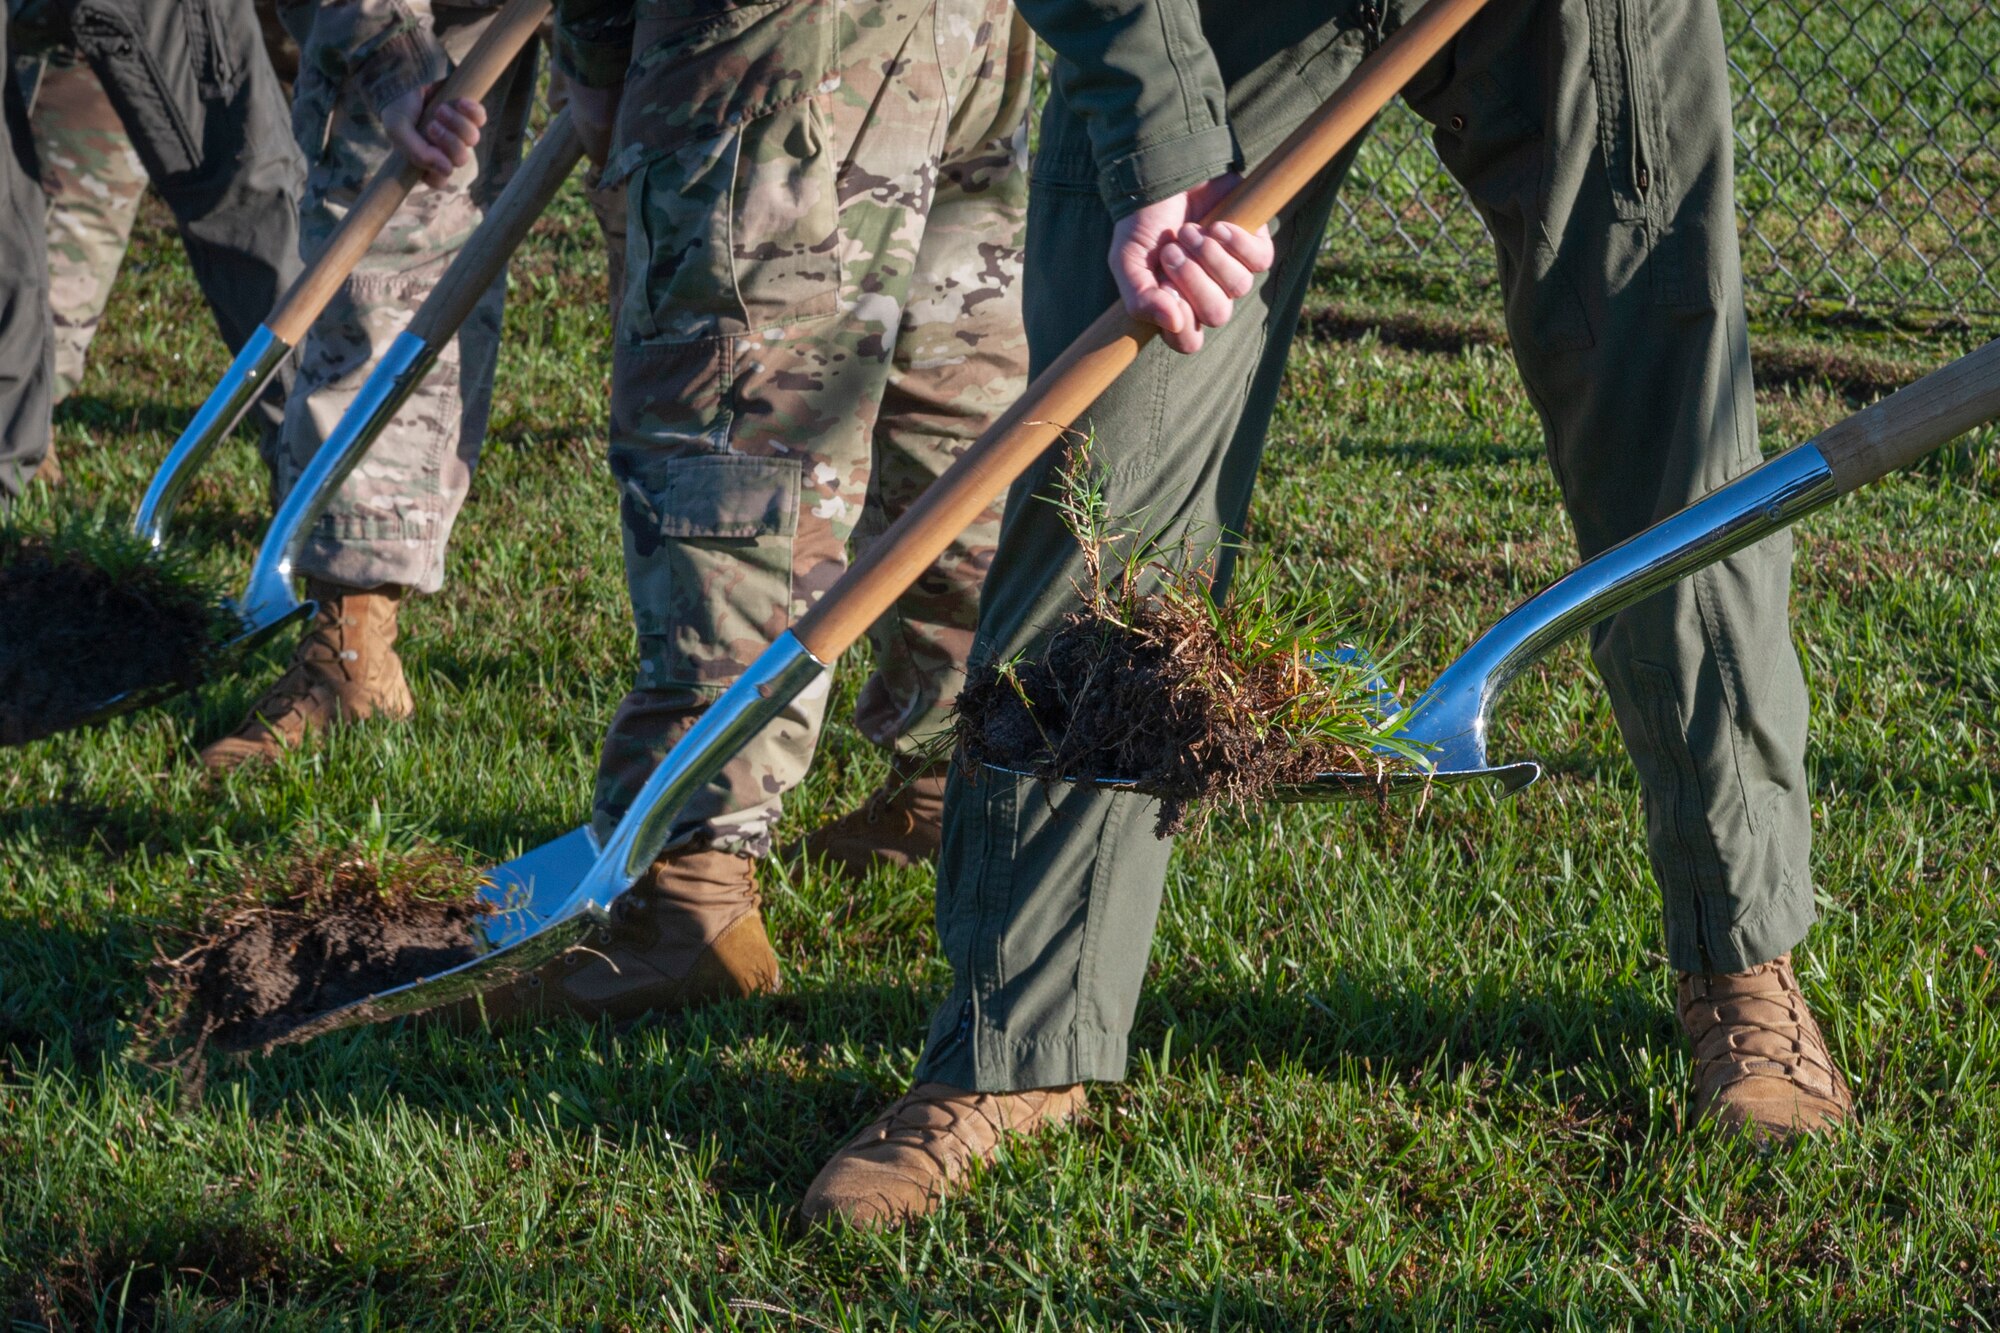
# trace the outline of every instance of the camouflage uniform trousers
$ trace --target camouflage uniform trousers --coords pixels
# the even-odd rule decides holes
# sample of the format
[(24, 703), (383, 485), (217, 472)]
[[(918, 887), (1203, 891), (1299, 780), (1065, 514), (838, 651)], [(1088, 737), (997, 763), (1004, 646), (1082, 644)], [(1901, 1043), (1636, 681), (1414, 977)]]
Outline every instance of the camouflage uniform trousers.
[[(432, 593), (442, 585), (443, 553), (484, 443), (507, 283), (503, 272), (493, 284), (424, 380), (371, 447), (315, 527), (298, 563), (302, 573), (357, 587), (396, 584)], [(532, 46), (496, 84), (485, 101), (489, 117), (473, 159), (440, 189), (420, 187), (411, 194), (321, 315), (300, 348), (296, 385), (286, 406), (275, 479), (279, 498), (288, 492), (361, 389), (376, 362), (410, 320), (518, 166), (534, 94), (536, 64)], [(338, 61), (320, 56), (315, 33), (307, 33), (295, 95), (292, 124), (309, 167), (301, 221), (302, 249), (308, 258), (319, 252), (391, 149), (385, 130), (359, 89), (329, 76)], [(496, 9), (434, 5), (435, 33), (454, 62), (462, 60), (489, 23)]]
[[(586, 158), (584, 162), (583, 193), (599, 227), (606, 248), (608, 329), (615, 333), (617, 312), (623, 287), (625, 250), (628, 243), (625, 190), (614, 185), (605, 185), (604, 167)], [(549, 114), (553, 118), (568, 105), (570, 82), (561, 68), (552, 62), (547, 94)]]
[[(636, 688), (619, 707), (603, 747), (593, 818), (606, 834), (685, 725), (847, 569), (849, 538), (865, 547), (1023, 391), (1027, 354), (1019, 307), (1033, 39), (1004, 0), (886, 0), (839, 5), (799, 0), (698, 25), (669, 69), (641, 42), (611, 169), (628, 173), (630, 235), (613, 384), (610, 465), (620, 489), (626, 564), (640, 650)], [(871, 631), (876, 669), (862, 689), (855, 722), (870, 742), (911, 753), (939, 732), (960, 684), (998, 524), (997, 506), (968, 531)], [(682, 812), (669, 844), (699, 839), (754, 855), (766, 852), (783, 793), (800, 782), (816, 744), (829, 693), (822, 683), (795, 700)]]
[(149, 178), (141, 159), (94, 71), (74, 50), (57, 49), (48, 56), (36, 89), (31, 121), (43, 188), (49, 199), (47, 216), (56, 403), (67, 398), (81, 378), (87, 353), (115, 282)]

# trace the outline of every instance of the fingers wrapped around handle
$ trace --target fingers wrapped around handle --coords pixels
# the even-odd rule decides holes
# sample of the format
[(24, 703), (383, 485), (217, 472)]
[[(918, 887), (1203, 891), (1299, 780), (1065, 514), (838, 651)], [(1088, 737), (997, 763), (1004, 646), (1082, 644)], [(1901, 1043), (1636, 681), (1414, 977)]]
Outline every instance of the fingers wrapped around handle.
[[(286, 344), (297, 345), (422, 177), (422, 169), (397, 152), (376, 172), (319, 255), (281, 297), (264, 324)], [(483, 99), (533, 36), (550, 9), (549, 0), (508, 0), (467, 56), (439, 88), (430, 105), (459, 98)]]

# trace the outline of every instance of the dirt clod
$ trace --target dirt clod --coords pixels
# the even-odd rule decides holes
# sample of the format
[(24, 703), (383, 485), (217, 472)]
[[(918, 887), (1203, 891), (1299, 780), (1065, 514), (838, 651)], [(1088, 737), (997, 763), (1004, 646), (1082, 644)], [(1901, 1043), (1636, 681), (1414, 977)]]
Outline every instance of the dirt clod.
[(1161, 801), (1155, 833), (1164, 838), (1195, 828), (1215, 804), (1250, 804), (1274, 789), (1330, 771), (1371, 772), (1380, 761), (1353, 743), (1301, 740), (1270, 724), (1273, 715), (1291, 708), (1318, 684), (1310, 667), (1298, 660), (1237, 661), (1214, 631), (1156, 602), (1142, 604), (1129, 625), (1078, 612), (1069, 617), (1034, 661), (1003, 671), (990, 666), (972, 671), (957, 703), (957, 735), (967, 759), (1045, 778), (1124, 779)]
[(478, 874), (460, 860), (432, 850), (389, 863), (349, 853), (325, 853), (295, 861), (287, 870), (284, 897), (239, 908), (211, 925), (190, 950), (161, 965), (170, 1012), (169, 1036), (175, 1046), (239, 1051), (268, 1047), (327, 1012), (386, 989), (436, 973), (477, 957), (476, 925), (491, 909), (476, 897)]
[(202, 681), (226, 630), (228, 616), (216, 599), (173, 558), (154, 554), (128, 533), (122, 541), (99, 531), (84, 542), (0, 533), (0, 745), (21, 745), (75, 726), (104, 702), (127, 692), (171, 685), (190, 687)]
[(1219, 600), (1212, 589), (1222, 547), (1199, 553), (1189, 541), (1170, 553), (1142, 534), (1116, 526), (1086, 439), (1072, 443), (1052, 498), (1079, 547), (1083, 571), (1075, 587), (1080, 604), (1030, 659), (973, 666), (955, 706), (956, 739), (969, 766), (991, 765), (1044, 779), (1115, 780), (1161, 800), (1155, 832), (1161, 839), (1197, 827), (1218, 804), (1245, 805), (1326, 772), (1383, 775), (1393, 761), (1384, 757), (1373, 672), (1364, 666), (1328, 660), (1316, 645), (1329, 643), (1337, 627), (1322, 605), (1285, 607), (1267, 568), (1239, 561), (1236, 596)]

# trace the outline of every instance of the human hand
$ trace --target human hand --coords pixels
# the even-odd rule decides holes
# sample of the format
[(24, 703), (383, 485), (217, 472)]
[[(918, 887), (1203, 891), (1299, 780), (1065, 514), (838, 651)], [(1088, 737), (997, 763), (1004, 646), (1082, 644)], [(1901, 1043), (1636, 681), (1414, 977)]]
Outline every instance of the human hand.
[(1178, 352), (1192, 354), (1203, 345), (1203, 329), (1221, 327), (1231, 316), (1234, 301), (1250, 291), (1256, 275), (1269, 270), (1276, 253), (1267, 225), (1254, 233), (1229, 223), (1203, 225), (1190, 220), (1203, 215), (1237, 183), (1239, 177), (1234, 172), (1177, 195), (1147, 205), (1117, 222), (1108, 261), (1129, 315), (1160, 327), (1163, 339)]
[(417, 124), (430, 89), (415, 89), (390, 103), (382, 110), (381, 119), (390, 143), (423, 172), (425, 182), (433, 188), (443, 188), (454, 170), (470, 162), (487, 115), (483, 104), (472, 98), (456, 98), (441, 102), (420, 129)]
[(623, 90), (623, 83), (607, 88), (592, 88), (570, 81), (565, 89), (571, 126), (586, 154), (601, 168), (608, 157)]

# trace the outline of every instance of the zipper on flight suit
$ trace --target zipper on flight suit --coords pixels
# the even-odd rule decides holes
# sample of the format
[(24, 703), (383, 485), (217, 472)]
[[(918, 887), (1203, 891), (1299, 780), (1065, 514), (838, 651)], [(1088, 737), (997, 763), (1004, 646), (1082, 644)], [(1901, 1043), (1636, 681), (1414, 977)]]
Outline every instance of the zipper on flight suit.
[(1623, 0), (1618, 9), (1617, 38), (1624, 71), (1624, 89), (1632, 156), (1632, 186), (1643, 207), (1652, 182), (1649, 162), (1652, 136), (1649, 132), (1653, 108), (1654, 84), (1658, 72), (1650, 58), (1650, 47), (1636, 27), (1645, 20), (1644, 8)]

